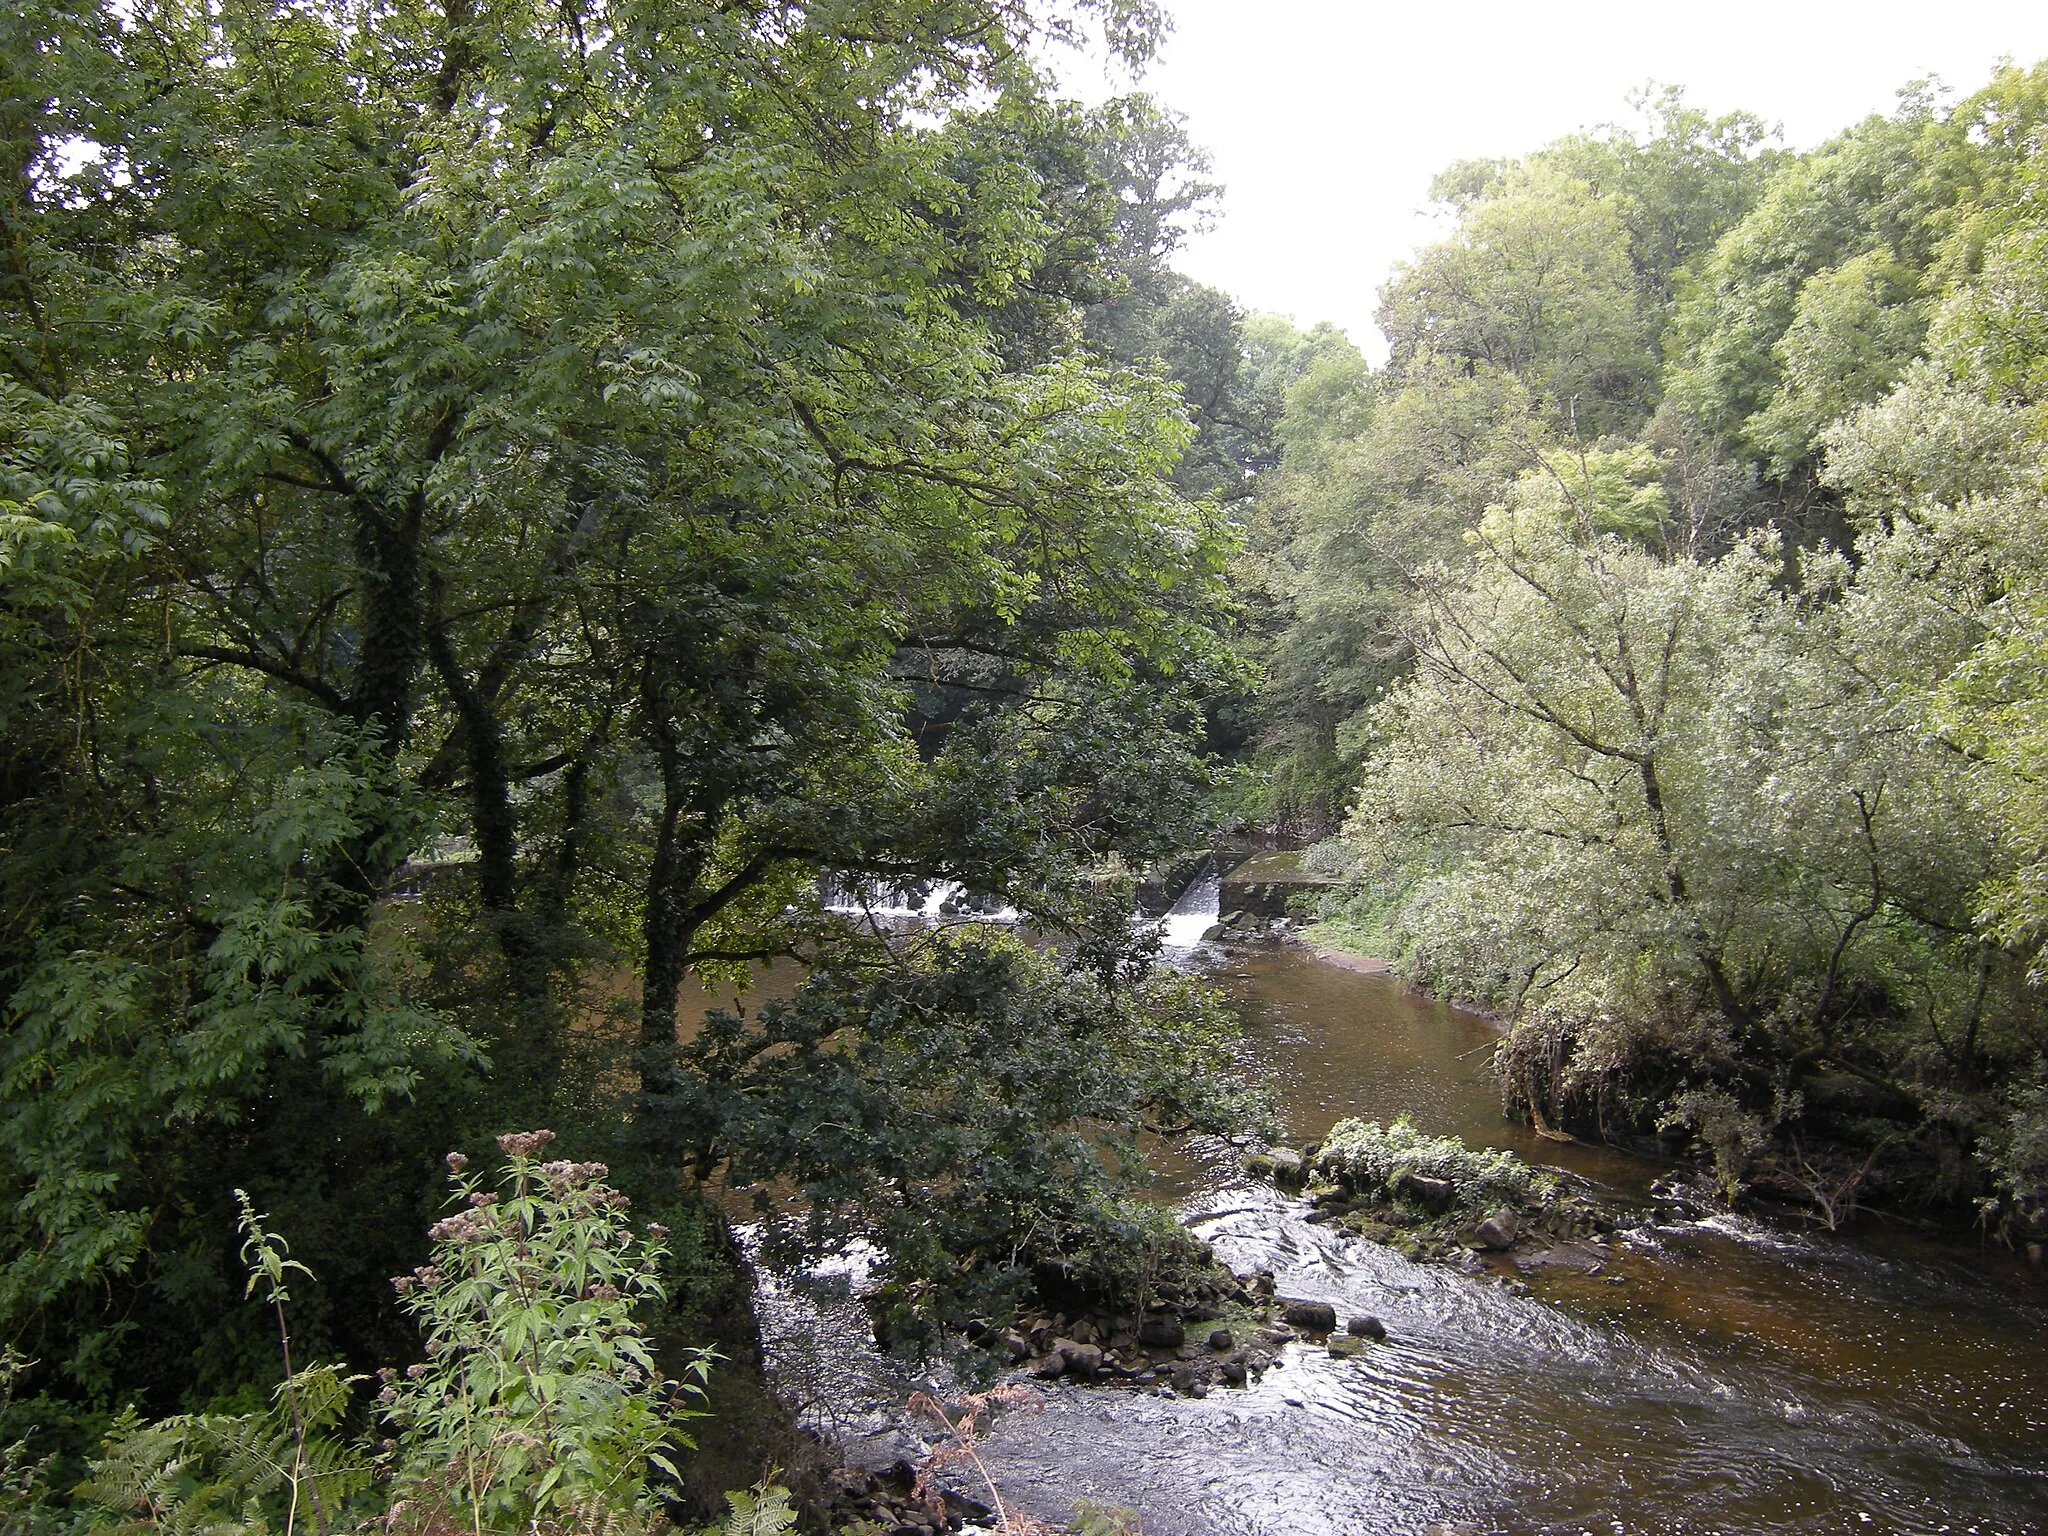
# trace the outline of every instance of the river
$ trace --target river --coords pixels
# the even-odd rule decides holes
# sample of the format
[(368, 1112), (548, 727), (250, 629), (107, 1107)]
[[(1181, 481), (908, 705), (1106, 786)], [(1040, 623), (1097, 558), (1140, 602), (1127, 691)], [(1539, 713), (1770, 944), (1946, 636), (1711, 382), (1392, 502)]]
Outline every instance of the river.
[[(1351, 1360), (1299, 1343), (1255, 1386), (1192, 1399), (1050, 1383), (1040, 1410), (1009, 1413), (982, 1449), (1008, 1496), (1046, 1519), (1069, 1519), (1076, 1499), (1135, 1509), (1146, 1536), (1298, 1536), (1410, 1533), (1644, 1533), (1967, 1532), (1982, 1536), (2048, 1532), (2048, 1314), (2040, 1281), (2012, 1261), (1880, 1222), (1850, 1238), (1726, 1217), (1648, 1224), (1600, 1258), (1600, 1271), (1543, 1270), (1516, 1295), (1509, 1268), (1475, 1277), (1410, 1263), (1387, 1249), (1308, 1222), (1300, 1204), (1241, 1177), (1227, 1149), (1195, 1147), (1163, 1164), (1159, 1185), (1236, 1270), (1273, 1269), (1282, 1293), (1382, 1317), (1390, 1339)], [(1295, 1140), (1315, 1139), (1343, 1116), (1394, 1117), (1570, 1170), (1622, 1205), (1642, 1207), (1657, 1167), (1609, 1149), (1546, 1142), (1504, 1121), (1484, 1057), (1496, 1029), (1485, 1019), (1415, 997), (1390, 978), (1342, 970), (1294, 946), (1232, 957), (1220, 978), (1246, 1017), (1248, 1068), (1272, 1083)], [(762, 1294), (771, 1355), (785, 1383), (856, 1456), (879, 1462), (917, 1448), (898, 1405), (929, 1378), (867, 1349), (855, 1305), (810, 1300), (770, 1281)]]

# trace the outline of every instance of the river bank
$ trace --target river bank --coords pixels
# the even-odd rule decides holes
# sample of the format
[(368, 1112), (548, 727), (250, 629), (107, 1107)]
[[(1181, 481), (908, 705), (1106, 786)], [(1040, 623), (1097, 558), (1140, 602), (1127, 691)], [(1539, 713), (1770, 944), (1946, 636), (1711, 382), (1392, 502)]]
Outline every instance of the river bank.
[[(980, 1449), (1006, 1492), (1044, 1520), (1070, 1519), (1076, 1499), (1136, 1508), (1146, 1536), (1414, 1536), (1435, 1526), (1471, 1532), (1749, 1533), (1871, 1531), (2019, 1536), (2048, 1527), (2048, 1314), (2024, 1265), (1884, 1223), (1852, 1238), (1681, 1208), (1653, 1188), (1668, 1166), (1609, 1148), (1549, 1142), (1505, 1120), (1482, 1054), (1497, 1025), (1290, 946), (1234, 953), (1221, 980), (1247, 1021), (1247, 1068), (1275, 1089), (1294, 1142), (1321, 1141), (1342, 1118), (1410, 1116), (1425, 1130), (1511, 1151), (1647, 1218), (1570, 1265), (1483, 1254), (1477, 1274), (1411, 1259), (1316, 1215), (1303, 1199), (1244, 1178), (1236, 1148), (1196, 1144), (1161, 1158), (1154, 1188), (1239, 1276), (1271, 1272), (1277, 1294), (1382, 1321), (1387, 1341), (1337, 1355), (1311, 1335), (1282, 1342), (1262, 1376), (1194, 1395), (1165, 1380), (1115, 1392), (1061, 1376), (1030, 1381), (1044, 1406), (1000, 1419)], [(910, 1392), (958, 1386), (942, 1369), (875, 1354), (847, 1270), (841, 1299), (808, 1297), (786, 1282), (766, 1282), (762, 1314), (772, 1369), (810, 1420), (873, 1467), (918, 1457), (928, 1438), (900, 1407)]]

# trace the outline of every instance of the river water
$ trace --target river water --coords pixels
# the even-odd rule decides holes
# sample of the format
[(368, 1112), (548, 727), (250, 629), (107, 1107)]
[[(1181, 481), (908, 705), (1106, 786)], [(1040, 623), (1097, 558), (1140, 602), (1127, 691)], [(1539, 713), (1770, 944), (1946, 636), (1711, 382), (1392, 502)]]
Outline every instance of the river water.
[[(1473, 1276), (1410, 1263), (1388, 1249), (1306, 1221), (1301, 1205), (1240, 1177), (1228, 1149), (1195, 1147), (1163, 1164), (1159, 1185), (1236, 1270), (1273, 1269), (1282, 1293), (1382, 1317), (1390, 1340), (1348, 1360), (1300, 1343), (1255, 1386), (1189, 1399), (1050, 1383), (1041, 1410), (1011, 1412), (982, 1448), (1007, 1495), (1046, 1519), (1069, 1519), (1076, 1499), (1135, 1509), (1146, 1536), (1335, 1536), (1339, 1533), (1648, 1533), (1965, 1532), (2001, 1536), (2048, 1532), (2048, 1291), (2020, 1265), (1885, 1224), (1849, 1238), (1725, 1217), (1652, 1223), (1575, 1267), (1531, 1273), (1517, 1295), (1510, 1266)], [(1484, 1057), (1496, 1030), (1487, 1020), (1409, 995), (1394, 979), (1342, 970), (1292, 947), (1232, 958), (1219, 980), (1238, 1001), (1248, 1025), (1248, 1069), (1273, 1084), (1295, 1140), (1318, 1138), (1339, 1118), (1396, 1116), (1568, 1170), (1622, 1206), (1643, 1207), (1657, 1167), (1607, 1149), (1541, 1141), (1504, 1121)], [(857, 1456), (880, 1462), (917, 1449), (899, 1404), (929, 1377), (866, 1349), (856, 1305), (801, 1297), (770, 1281), (762, 1294), (770, 1350), (785, 1383)]]

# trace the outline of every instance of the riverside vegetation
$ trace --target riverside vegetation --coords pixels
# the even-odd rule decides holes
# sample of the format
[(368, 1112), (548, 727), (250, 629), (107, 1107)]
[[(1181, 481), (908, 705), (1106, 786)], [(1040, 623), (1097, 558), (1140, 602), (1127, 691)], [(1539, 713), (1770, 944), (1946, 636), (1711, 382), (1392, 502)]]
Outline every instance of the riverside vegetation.
[[(1079, 40), (1140, 66), (1165, 22), (1147, 0), (287, 4), (34, 0), (0, 18), (0, 1200), (7, 1521), (23, 1529), (552, 1531), (958, 1520), (905, 1487), (837, 1482), (763, 1388), (740, 1216), (777, 1265), (872, 1243), (877, 1334), (906, 1350), (972, 1337), (1066, 1373), (1225, 1380), (1295, 1324), (1137, 1196), (1146, 1137), (1276, 1135), (1238, 1066), (1235, 1018), (1129, 922), (1134, 886), (1235, 819), (1321, 841), (1326, 931), (1511, 1019), (1498, 1062), (1511, 1109), (1558, 1133), (1696, 1141), (1729, 1197), (1774, 1192), (1838, 1219), (1871, 1196), (1970, 1213), (2009, 1242), (2048, 1240), (2041, 523), (2048, 386), (2048, 72), (2011, 69), (1959, 102), (1924, 91), (1807, 155), (1653, 93), (1644, 120), (1440, 178), (1458, 227), (1385, 288), (1388, 365), (1178, 277), (1169, 261), (1218, 191), (1173, 114), (1140, 94), (1086, 110), (1058, 98), (1036, 59)], [(1312, 1166), (1333, 1221), (1466, 1225), (1549, 1198), (1407, 1166), (1388, 1180), (1367, 1153), (1401, 1127), (1345, 1127)], [(845, 881), (947, 880), (1016, 912), (1039, 943), (970, 923), (892, 937), (823, 910), (825, 872)], [(782, 998), (687, 1018), (685, 983), (736, 984), (775, 959), (801, 968)], [(495, 1145), (509, 1164), (497, 1190), (463, 1178)]]
[(1286, 392), (1282, 464), (1261, 486), (1250, 555), (1271, 600), (1262, 729), (1272, 763), (1258, 811), (1334, 837), (1316, 855), (1352, 877), (1318, 936), (1398, 960), (1415, 983), (1498, 1011), (1512, 1026), (1496, 1060), (1509, 1109), (1544, 1130), (1699, 1148), (1725, 1197), (1771, 1197), (1837, 1225), (1861, 1200), (1975, 1217), (2015, 1247), (2048, 1239), (2048, 1041), (2040, 993), (2048, 937), (2040, 764), (2048, 288), (2048, 70), (2010, 68), (1959, 101), (1913, 87), (1899, 106), (1802, 155), (1776, 149), (1753, 117), (1706, 118), (1674, 92), (1646, 94), (1640, 126), (1572, 136), (1523, 159), (1453, 166), (1435, 188), (1457, 227), (1390, 280), (1380, 309), (1392, 356), (1378, 371), (1339, 349)]
[[(64, 1502), (117, 1414), (210, 1416), (266, 1403), (278, 1369), (272, 1318), (242, 1295), (235, 1188), (291, 1237), (293, 1353), (353, 1375), (418, 1361), (436, 1326), (388, 1284), (421, 1264), (449, 1147), (480, 1158), (507, 1127), (543, 1125), (670, 1233), (641, 1323), (665, 1378), (720, 1350), (674, 1513), (711, 1513), (797, 1445), (759, 1384), (750, 1282), (717, 1196), (761, 1194), (775, 1257), (877, 1241), (904, 1340), (1014, 1307), (1045, 1253), (1136, 1238), (1125, 1204), (1141, 1131), (1229, 1130), (1257, 1111), (1232, 1073), (1232, 1021), (1201, 988), (1158, 970), (1099, 869), (1197, 843), (1215, 774), (1205, 711), (1248, 677), (1228, 643), (1230, 525), (1208, 485), (1241, 477), (1229, 428), (1189, 416), (1162, 356), (1196, 367), (1232, 312), (1165, 266), (1203, 181), (1174, 119), (1139, 97), (1084, 113), (1050, 93), (1033, 51), (1088, 32), (1136, 62), (1160, 25), (1147, 5), (602, 3), (557, 6), (37, 3), (1, 19), (0, 391), (0, 1329), (27, 1360), (9, 1416)], [(1007, 899), (1054, 948), (976, 929), (894, 946), (822, 912), (823, 870), (854, 878), (946, 877)], [(773, 1007), (678, 1021), (680, 987), (793, 955), (809, 979)], [(521, 1527), (525, 1513), (484, 1503), (469, 1523)]]

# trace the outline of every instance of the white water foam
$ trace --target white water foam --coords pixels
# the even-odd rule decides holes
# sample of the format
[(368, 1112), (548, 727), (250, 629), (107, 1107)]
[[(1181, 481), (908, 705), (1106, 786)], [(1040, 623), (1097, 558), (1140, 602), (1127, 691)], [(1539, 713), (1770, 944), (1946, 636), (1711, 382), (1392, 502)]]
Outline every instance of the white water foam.
[(888, 887), (875, 882), (845, 882), (829, 876), (823, 884), (825, 910), (847, 916), (924, 922), (965, 921), (1013, 924), (1020, 918), (1016, 907), (973, 895), (960, 881), (941, 879)]
[(1163, 919), (1161, 933), (1163, 947), (1168, 949), (1191, 950), (1198, 946), (1204, 933), (1217, 922), (1220, 912), (1221, 873), (1212, 866), (1190, 884)]

